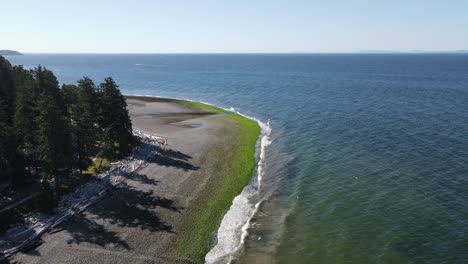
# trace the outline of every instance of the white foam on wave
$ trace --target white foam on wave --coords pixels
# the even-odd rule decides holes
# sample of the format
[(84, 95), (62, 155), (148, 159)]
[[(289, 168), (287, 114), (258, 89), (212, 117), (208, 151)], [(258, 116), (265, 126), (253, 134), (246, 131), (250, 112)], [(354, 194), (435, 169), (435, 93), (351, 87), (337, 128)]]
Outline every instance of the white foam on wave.
[[(230, 208), (223, 218), (217, 233), (217, 243), (208, 253), (205, 257), (206, 264), (217, 263), (231, 263), (234, 259), (235, 255), (244, 246), (251, 220), (256, 214), (261, 203), (258, 198), (254, 199), (258, 196), (263, 180), (266, 151), (266, 147), (273, 143), (270, 139), (271, 129), (269, 120), (266, 124), (256, 118), (245, 115), (237, 111), (233, 108), (225, 108), (219, 107), (225, 110), (235, 113), (257, 122), (261, 130), (259, 138), (260, 145), (256, 155), (258, 157), (257, 170), (257, 183), (246, 185), (240, 195), (235, 197)], [(173, 98), (181, 100), (192, 101), (184, 98)], [(220, 107), (209, 103), (200, 102), (209, 105)], [(162, 98), (158, 96), (147, 96), (151, 97)]]
[(260, 189), (263, 178), (263, 177), (264, 171), (263, 173), (265, 158), (265, 151), (266, 147), (270, 145), (272, 143), (269, 137), (271, 133), (271, 128), (268, 121), (266, 124), (262, 122), (258, 122), (264, 135), (262, 136), (260, 146), (260, 155), (258, 164), (257, 168), (258, 178), (258, 186)]
[(134, 66), (143, 67), (163, 67), (163, 65), (157, 64), (145, 64), (138, 63), (134, 64)]
[(222, 262), (227, 263), (231, 263), (235, 255), (244, 246), (251, 220), (257, 212), (261, 202), (259, 201), (254, 204), (254, 199), (260, 190), (264, 172), (265, 152), (267, 146), (271, 144), (270, 137), (271, 129), (269, 122), (265, 123), (255, 118), (249, 117), (237, 112), (232, 107), (230, 111), (235, 112), (257, 122), (261, 129), (260, 140), (259, 157), (257, 165), (257, 182), (256, 186), (252, 185), (247, 185), (240, 194), (234, 199), (230, 208), (223, 218), (217, 234), (217, 243), (208, 253), (205, 257), (205, 262), (209, 264)]

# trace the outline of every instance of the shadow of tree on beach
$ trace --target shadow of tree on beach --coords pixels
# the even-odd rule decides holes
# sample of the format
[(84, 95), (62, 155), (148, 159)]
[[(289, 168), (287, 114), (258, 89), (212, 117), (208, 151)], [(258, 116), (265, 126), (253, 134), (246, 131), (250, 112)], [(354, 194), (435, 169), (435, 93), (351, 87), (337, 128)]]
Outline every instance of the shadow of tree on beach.
[[(153, 191), (144, 191), (138, 190), (124, 182), (119, 187), (103, 200), (98, 203), (83, 214), (66, 224), (66, 230), (73, 236), (67, 243), (89, 243), (104, 247), (110, 247), (124, 249), (131, 249), (130, 245), (116, 233), (106, 229), (106, 225), (116, 226), (122, 228), (136, 228), (140, 230), (147, 230), (151, 232), (166, 232), (173, 233), (171, 225), (162, 221), (155, 210), (159, 207), (178, 213), (182, 208), (175, 206), (172, 200), (155, 195)], [(154, 184), (158, 181), (149, 180), (143, 175), (135, 174), (135, 179), (148, 184)]]
[(191, 156), (179, 151), (171, 149), (163, 148), (159, 146), (154, 145), (145, 143), (141, 143), (139, 147), (144, 148), (147, 152), (145, 153), (153, 153), (154, 155), (147, 159), (146, 157), (138, 157), (144, 159), (148, 162), (167, 167), (173, 167), (182, 169), (186, 171), (193, 170), (197, 170), (200, 168), (193, 165), (188, 162), (193, 157)]
[(193, 158), (191, 156), (176, 150), (170, 149), (166, 149), (159, 147), (155, 147), (158, 148), (159, 148), (159, 152), (163, 154), (162, 155), (170, 157), (176, 159), (187, 161)]
[[(32, 256), (41, 256), (40, 252), (36, 249), (45, 242), (41, 239), (37, 239), (27, 246), (19, 251), (19, 253)], [(0, 255), (0, 263), (3, 264), (11, 264), (9, 263), (16, 264), (20, 263), (22, 262), (18, 262), (15, 258), (15, 255), (13, 255), (8, 258), (2, 259), (4, 256), (1, 252)]]
[(143, 184), (154, 185), (154, 186), (158, 184), (159, 182), (159, 181), (148, 177), (147, 175), (141, 174), (134, 172), (130, 173), (122, 173), (126, 178), (132, 181), (139, 182)]
[(112, 245), (116, 248), (125, 249), (130, 249), (129, 245), (114, 232), (106, 230), (104, 226), (97, 223), (94, 219), (90, 219), (82, 214), (74, 217), (68, 224), (66, 228), (68, 232), (72, 235), (72, 238), (66, 241), (68, 245), (69, 244), (76, 243), (78, 244), (87, 243), (98, 245), (103, 247), (107, 246)]
[[(58, 235), (52, 241), (67, 243), (71, 247), (75, 244), (81, 244), (82, 246), (101, 247), (113, 250), (131, 250), (137, 246), (131, 236), (137, 234), (143, 236), (156, 232), (174, 233), (172, 225), (162, 220), (159, 214), (171, 212), (177, 214), (185, 208), (177, 206), (173, 200), (160, 196), (152, 190), (160, 182), (149, 175), (133, 172), (131, 173), (120, 173), (128, 179), (120, 184), (115, 189), (111, 189), (111, 193), (82, 213), (75, 215), (68, 221), (59, 226), (67, 233), (64, 240), (62, 235)], [(166, 166), (172, 166), (186, 170), (194, 170), (199, 169), (187, 162), (192, 157), (181, 152), (166, 149), (146, 143), (143, 150), (135, 152), (135, 158), (142, 159), (151, 151), (157, 154), (147, 161)], [(29, 255), (39, 255), (42, 249), (33, 247), (23, 252)]]
[(167, 156), (163, 154), (157, 153), (159, 154), (156, 154), (148, 160), (146, 161), (157, 164), (161, 166), (172, 167), (174, 167), (182, 169), (186, 171), (191, 170), (198, 170), (199, 168), (187, 162), (181, 160), (175, 159), (169, 156)]

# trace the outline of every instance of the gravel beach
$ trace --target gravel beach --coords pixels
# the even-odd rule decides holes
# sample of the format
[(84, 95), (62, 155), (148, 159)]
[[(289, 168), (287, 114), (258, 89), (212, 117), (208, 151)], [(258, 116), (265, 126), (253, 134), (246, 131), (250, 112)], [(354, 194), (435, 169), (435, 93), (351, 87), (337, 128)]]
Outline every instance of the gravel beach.
[[(187, 106), (177, 100), (145, 97), (127, 96), (127, 102), (133, 126), (142, 132), (167, 138), (168, 145), (155, 149), (157, 154), (149, 160), (147, 166), (139, 169), (135, 175), (127, 179), (107, 197), (61, 226), (62, 230), (44, 235), (40, 246), (25, 252), (17, 253), (12, 260), (21, 263), (190, 263), (194, 260), (180, 258), (177, 252), (177, 239), (183, 223), (190, 221), (188, 212), (214, 190), (223, 177), (221, 172), (232, 155), (231, 150), (236, 143), (236, 137), (239, 127), (232, 119), (222, 115), (215, 115)], [(136, 153), (143, 156), (147, 153)]]

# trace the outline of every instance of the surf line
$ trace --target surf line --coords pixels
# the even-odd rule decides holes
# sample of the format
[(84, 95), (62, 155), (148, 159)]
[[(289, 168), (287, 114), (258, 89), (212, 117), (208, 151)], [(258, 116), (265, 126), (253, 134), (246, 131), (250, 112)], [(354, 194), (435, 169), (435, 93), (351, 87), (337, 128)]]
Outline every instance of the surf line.
[[(250, 183), (244, 187), (243, 191), (238, 196), (234, 198), (232, 205), (223, 218), (217, 233), (217, 244), (209, 251), (205, 257), (205, 263), (209, 264), (222, 262), (231, 263), (239, 252), (243, 247), (251, 225), (251, 221), (256, 214), (261, 203), (258, 197), (263, 180), (266, 154), (266, 147), (272, 143), (270, 139), (271, 129), (269, 122), (265, 123), (255, 118), (244, 115), (232, 108), (227, 110), (243, 116), (257, 122), (261, 129), (259, 140), (259, 147), (256, 152), (256, 156), (258, 160), (257, 165), (257, 182), (250, 181)], [(254, 203), (255, 199), (258, 202)]]
[[(241, 193), (235, 197), (230, 208), (223, 217), (217, 232), (217, 244), (209, 251), (205, 257), (205, 261), (207, 264), (223, 262), (230, 263), (234, 260), (236, 255), (243, 247), (247, 236), (251, 221), (256, 214), (262, 201), (258, 198), (262, 184), (265, 171), (266, 148), (272, 143), (270, 136), (272, 130), (269, 121), (265, 123), (254, 117), (245, 115), (235, 110), (235, 108), (224, 108), (205, 102), (192, 100), (184, 98), (178, 98), (170, 97), (173, 99), (194, 102), (198, 102), (216, 107), (242, 116), (258, 123), (260, 127), (260, 134), (257, 142), (256, 157), (257, 161), (255, 174), (257, 178), (256, 182), (251, 180), (243, 189)], [(141, 96), (159, 98), (164, 98), (160, 96), (140, 95), (135, 96)]]

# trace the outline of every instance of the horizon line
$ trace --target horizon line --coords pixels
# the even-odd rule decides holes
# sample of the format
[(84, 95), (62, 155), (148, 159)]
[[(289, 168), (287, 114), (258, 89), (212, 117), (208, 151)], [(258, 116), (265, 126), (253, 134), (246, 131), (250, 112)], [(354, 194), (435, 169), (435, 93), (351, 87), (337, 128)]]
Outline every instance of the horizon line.
[(120, 54), (129, 55), (166, 55), (164, 54), (171, 55), (171, 54), (178, 55), (208, 55), (212, 54), (215, 55), (219, 55), (254, 54), (252, 55), (259, 54), (280, 54), (278, 55), (287, 54), (397, 54), (401, 53), (406, 54), (436, 53), (468, 53), (468, 49), (466, 50), (410, 50), (406, 51), (378, 50), (348, 51), (335, 51), (313, 52), (23, 52), (17, 51), (23, 54), (58, 54), (74, 54), (78, 55), (89, 54), (103, 55), (107, 54), (112, 55)]

